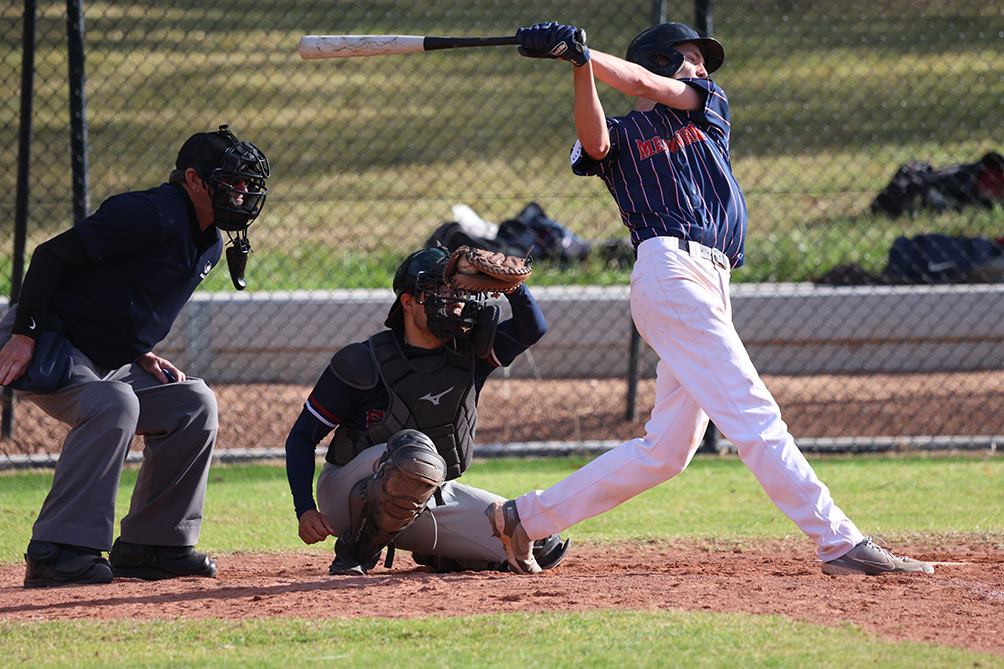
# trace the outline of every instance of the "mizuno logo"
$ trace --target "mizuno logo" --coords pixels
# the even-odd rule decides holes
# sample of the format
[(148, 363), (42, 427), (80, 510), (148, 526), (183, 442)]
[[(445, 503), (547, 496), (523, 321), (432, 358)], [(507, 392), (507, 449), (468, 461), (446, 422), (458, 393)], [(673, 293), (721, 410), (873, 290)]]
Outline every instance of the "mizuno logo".
[(455, 388), (451, 386), (451, 387), (435, 395), (428, 393), (418, 399), (421, 400), (426, 400), (432, 403), (434, 406), (438, 406), (442, 397), (454, 389)]
[(213, 265), (209, 262), (207, 262), (203, 270), (200, 275), (200, 278), (205, 278), (211, 270)]
[(37, 326), (35, 319), (32, 316), (29, 320), (28, 329), (31, 330), (35, 330)]

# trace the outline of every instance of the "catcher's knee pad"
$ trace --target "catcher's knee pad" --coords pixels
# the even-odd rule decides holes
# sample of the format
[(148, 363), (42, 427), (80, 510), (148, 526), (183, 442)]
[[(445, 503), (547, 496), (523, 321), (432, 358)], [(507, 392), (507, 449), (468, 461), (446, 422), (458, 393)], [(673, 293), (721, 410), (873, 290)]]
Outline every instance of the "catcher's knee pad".
[(370, 504), (375, 504), (382, 526), (391, 527), (403, 524), (398, 531), (402, 530), (420, 514), (436, 490), (444, 483), (447, 467), (444, 459), (439, 455), (432, 440), (422, 432), (412, 429), (396, 432), (387, 442), (387, 450), (375, 475), (370, 479), (367, 489), (367, 497)]
[(387, 451), (381, 459), (377, 472), (371, 477), (359, 481), (353, 488), (349, 495), (350, 527), (336, 542), (336, 551), (364, 565), (373, 563), (383, 548), (418, 518), (435, 492), (445, 481), (446, 463), (436, 450), (431, 439), (419, 431), (410, 429), (397, 432), (387, 441)]

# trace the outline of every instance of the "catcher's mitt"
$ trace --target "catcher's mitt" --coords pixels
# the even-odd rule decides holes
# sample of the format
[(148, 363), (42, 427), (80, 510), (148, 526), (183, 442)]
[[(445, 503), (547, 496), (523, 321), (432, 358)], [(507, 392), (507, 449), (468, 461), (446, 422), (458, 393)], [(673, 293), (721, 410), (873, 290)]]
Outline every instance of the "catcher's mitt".
[(472, 293), (507, 294), (513, 292), (528, 278), (532, 271), (529, 256), (522, 258), (482, 249), (459, 246), (449, 257), (443, 272), (444, 282), (455, 290), (462, 290)]

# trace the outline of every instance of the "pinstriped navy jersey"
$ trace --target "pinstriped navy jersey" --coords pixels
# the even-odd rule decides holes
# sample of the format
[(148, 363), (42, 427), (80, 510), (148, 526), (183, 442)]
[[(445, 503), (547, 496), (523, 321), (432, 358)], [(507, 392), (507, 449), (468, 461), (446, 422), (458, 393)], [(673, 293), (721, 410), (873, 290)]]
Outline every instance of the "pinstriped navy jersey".
[(634, 111), (625, 116), (607, 118), (611, 147), (605, 159), (597, 161), (588, 156), (577, 140), (571, 151), (572, 171), (581, 176), (600, 176), (613, 196), (635, 247), (643, 240), (657, 236), (675, 236), (724, 251), (734, 268), (743, 265), (747, 217), (747, 206), (742, 192), (732, 173), (729, 149), (730, 125), (729, 105), (724, 91), (709, 79), (683, 79), (685, 83), (706, 94), (704, 108), (692, 111), (677, 110), (660, 104), (648, 112)]

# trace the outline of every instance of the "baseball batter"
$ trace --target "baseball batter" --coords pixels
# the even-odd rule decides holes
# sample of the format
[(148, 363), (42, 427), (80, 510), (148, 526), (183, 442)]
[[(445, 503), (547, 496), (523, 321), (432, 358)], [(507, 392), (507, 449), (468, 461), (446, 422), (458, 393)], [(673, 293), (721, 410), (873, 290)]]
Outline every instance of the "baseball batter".
[[(502, 256), (497, 269), (517, 284), (505, 289), (512, 316), (499, 323), (500, 306), (488, 302), (483, 293), (459, 294), (447, 284), (450, 273), (468, 265), (450, 260), (442, 249), (427, 249), (411, 254), (400, 266), (392, 283), (396, 296), (385, 322), (387, 328), (362, 342), (348, 345), (336, 353), (319, 378), (286, 441), (287, 472), (302, 540), (309, 545), (336, 535), (335, 557), (328, 572), (334, 575), (362, 575), (374, 566), (385, 546), (412, 551), (414, 559), (439, 571), (507, 569), (506, 554), (484, 521), (485, 506), (504, 497), (457, 482), (471, 463), (477, 418), (477, 399), (487, 378), (497, 367), (509, 365), (544, 334), (547, 322), (522, 279), (526, 276)], [(569, 547), (556, 533), (537, 542), (532, 551), (543, 568), (556, 567)], [(315, 447), (334, 430), (317, 483), (317, 504), (312, 493)], [(479, 277), (466, 274), (472, 288), (477, 289)]]
[[(637, 253), (630, 281), (630, 307), (638, 332), (659, 356), (654, 407), (643, 437), (635, 438), (600, 456), (547, 490), (527, 493), (514, 500), (493, 503), (485, 510), (513, 568), (524, 574), (539, 571), (529, 548), (530, 542), (604, 512), (683, 471), (694, 456), (710, 419), (734, 445), (773, 503), (815, 541), (824, 573), (934, 572), (930, 564), (891, 554), (863, 534), (838, 506), (797, 447), (772, 396), (759, 377), (732, 322), (729, 286), (731, 272), (743, 264), (748, 207), (730, 166), (730, 106), (724, 90), (708, 77), (724, 63), (723, 45), (678, 22), (659, 25), (640, 33), (628, 48), (626, 60), (593, 50), (575, 41), (575, 27), (544, 23), (517, 31), (522, 56), (570, 60), (574, 66), (574, 118), (578, 139), (570, 152), (574, 174), (601, 177), (616, 202)], [(634, 111), (624, 116), (606, 118), (595, 88), (594, 78), (638, 99)]]

